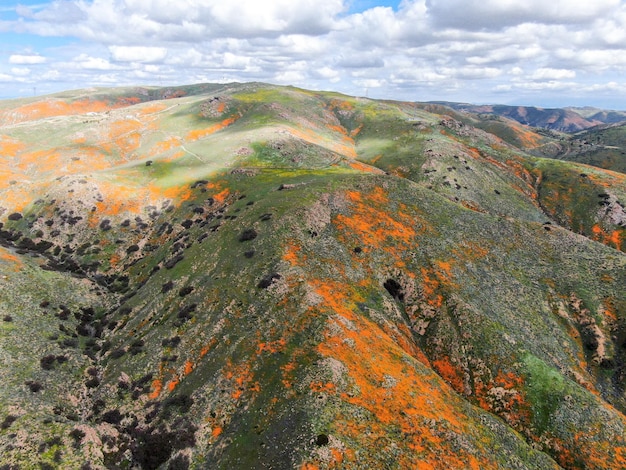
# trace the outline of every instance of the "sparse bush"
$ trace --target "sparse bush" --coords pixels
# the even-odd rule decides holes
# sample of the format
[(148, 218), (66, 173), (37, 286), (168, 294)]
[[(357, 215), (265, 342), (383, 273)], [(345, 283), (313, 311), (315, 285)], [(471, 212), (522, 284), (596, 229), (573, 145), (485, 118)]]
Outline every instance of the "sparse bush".
[(178, 255), (164, 263), (164, 267), (167, 269), (172, 269), (176, 264), (184, 259), (184, 257), (182, 254), (178, 254)]
[(142, 352), (143, 352), (144, 341), (140, 339), (134, 341), (131, 345), (129, 349), (129, 351), (132, 355), (136, 355)]
[(7, 415), (3, 421), (0, 425), (0, 429), (8, 429), (17, 419), (17, 417), (13, 415)]
[(164, 347), (168, 347), (168, 346), (173, 348), (178, 346), (181, 342), (181, 338), (178, 336), (172, 336), (174, 337), (164, 339), (162, 340), (161, 345)]
[(118, 348), (110, 352), (110, 358), (115, 359), (116, 359), (120, 358), (126, 354), (126, 350), (123, 348)]
[(258, 233), (253, 229), (245, 229), (240, 235), (238, 239), (240, 242), (249, 241), (255, 239), (258, 235)]
[(46, 355), (40, 359), (40, 365), (42, 369), (47, 370), (52, 370), (54, 367), (54, 363), (56, 359), (56, 355)]
[(179, 290), (179, 295), (180, 297), (184, 297), (192, 292), (195, 289), (191, 286), (187, 286), (182, 288)]
[(79, 447), (82, 440), (85, 436), (86, 434), (81, 430), (77, 428), (74, 428), (69, 434), (69, 435), (74, 441), (74, 447), (77, 448)]
[(85, 386), (88, 388), (95, 388), (99, 386), (100, 385), (100, 381), (97, 377), (93, 377), (91, 378), (85, 382)]
[(23, 218), (22, 214), (18, 212), (14, 212), (16, 213), (13, 213), (8, 216), (8, 220), (15, 221), (19, 220)]
[(25, 382), (25, 385), (27, 385), (32, 393), (36, 393), (43, 389), (43, 385), (39, 382), (35, 381), (30, 381), (30, 380)]
[(102, 416), (102, 421), (111, 424), (119, 424), (123, 418), (123, 417), (119, 410), (115, 409), (105, 412)]
[(276, 273), (272, 273), (265, 276), (261, 279), (257, 285), (258, 288), (266, 289), (267, 288), (277, 280), (281, 278), (282, 277), (280, 274)]
[(197, 306), (197, 304), (193, 303), (195, 304), (191, 304), (184, 307), (178, 312), (177, 317), (182, 320), (184, 321), (188, 320), (192, 318), (192, 313), (196, 310)]

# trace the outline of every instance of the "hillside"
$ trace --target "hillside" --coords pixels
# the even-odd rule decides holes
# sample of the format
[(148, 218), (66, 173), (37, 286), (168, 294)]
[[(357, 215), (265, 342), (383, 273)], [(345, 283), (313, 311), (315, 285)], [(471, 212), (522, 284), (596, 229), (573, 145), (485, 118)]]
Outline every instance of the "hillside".
[(248, 468), (617, 469), (626, 468), (626, 174), (539, 155), (561, 137), (435, 105), (371, 100), (329, 93), (251, 83), (170, 88), (91, 90), (0, 103), (0, 333), (0, 452), (3, 468), (163, 469)]

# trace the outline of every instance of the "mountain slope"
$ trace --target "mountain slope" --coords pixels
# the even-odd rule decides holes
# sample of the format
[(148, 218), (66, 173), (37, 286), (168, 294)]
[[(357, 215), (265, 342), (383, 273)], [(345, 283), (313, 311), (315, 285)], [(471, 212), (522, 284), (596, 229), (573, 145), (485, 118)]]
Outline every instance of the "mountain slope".
[[(3, 385), (0, 389), (0, 444), (8, 468), (272, 468), (622, 468), (626, 465), (624, 376), (626, 328), (625, 181), (621, 173), (528, 155), (512, 141), (481, 130), (443, 107), (379, 101), (258, 84), (234, 84), (143, 90), (98, 90), (92, 99), (78, 92), (45, 98), (45, 103), (4, 103), (0, 145), (4, 175), (0, 299)], [(539, 143), (543, 137), (502, 122), (499, 134)]]

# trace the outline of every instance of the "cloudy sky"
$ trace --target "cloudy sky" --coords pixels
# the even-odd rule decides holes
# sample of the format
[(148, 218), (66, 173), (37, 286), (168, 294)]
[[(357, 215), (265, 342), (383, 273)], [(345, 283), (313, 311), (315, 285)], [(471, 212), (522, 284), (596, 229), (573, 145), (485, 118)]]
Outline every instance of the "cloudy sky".
[(416, 101), (438, 100), (550, 106), (585, 105), (626, 110), (626, 0), (178, 0), (22, 0), (18, 3), (7, 0), (0, 3), (0, 98), (21, 97), (92, 86), (149, 85), (173, 85), (205, 82), (260, 81), (314, 89), (335, 90), (354, 95)]

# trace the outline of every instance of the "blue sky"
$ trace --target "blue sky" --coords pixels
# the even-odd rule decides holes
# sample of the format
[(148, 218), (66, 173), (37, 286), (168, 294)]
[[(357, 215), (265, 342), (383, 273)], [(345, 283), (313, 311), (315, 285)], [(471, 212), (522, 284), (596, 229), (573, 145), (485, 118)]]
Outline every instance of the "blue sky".
[(477, 103), (525, 104), (547, 107), (584, 105), (626, 110), (626, 0), (426, 0), (375, 1), (369, 0), (214, 0), (23, 0), (0, 4), (0, 98), (15, 98), (79, 88), (137, 85), (175, 85), (201, 82), (260, 81), (383, 98), (416, 101), (444, 100)]

